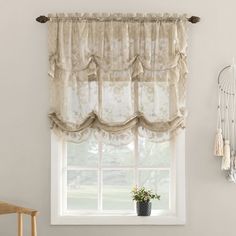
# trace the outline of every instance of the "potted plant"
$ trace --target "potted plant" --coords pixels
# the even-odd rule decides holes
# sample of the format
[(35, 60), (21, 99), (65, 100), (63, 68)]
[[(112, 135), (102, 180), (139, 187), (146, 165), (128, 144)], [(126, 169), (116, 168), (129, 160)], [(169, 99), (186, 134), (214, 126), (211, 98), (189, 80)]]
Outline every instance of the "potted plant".
[(152, 203), (151, 202), (152, 199), (156, 199), (160, 200), (160, 195), (158, 195), (151, 190), (147, 189), (144, 187), (139, 187), (141, 188), (135, 187), (132, 190), (132, 198), (135, 202), (136, 200), (136, 205), (137, 215), (140, 216), (150, 216), (151, 214)]

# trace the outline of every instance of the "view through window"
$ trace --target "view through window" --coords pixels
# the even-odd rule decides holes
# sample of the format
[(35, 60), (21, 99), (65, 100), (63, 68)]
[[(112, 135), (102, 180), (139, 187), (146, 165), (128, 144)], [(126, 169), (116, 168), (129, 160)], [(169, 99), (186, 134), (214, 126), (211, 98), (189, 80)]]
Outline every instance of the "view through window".
[(149, 188), (161, 195), (161, 201), (153, 200), (153, 210), (160, 210), (169, 211), (171, 202), (171, 186), (173, 182), (171, 175), (172, 168), (171, 141), (167, 141), (159, 143), (149, 141), (141, 137), (137, 137), (137, 141), (121, 146), (108, 145), (99, 141), (92, 137), (90, 139), (80, 143), (65, 142), (64, 145), (65, 152), (63, 173), (64, 183), (63, 189), (66, 193), (63, 200), (65, 213), (72, 212), (79, 212), (104, 213), (108, 212), (119, 213), (135, 213), (135, 205), (132, 200), (130, 192), (134, 186), (144, 186)]

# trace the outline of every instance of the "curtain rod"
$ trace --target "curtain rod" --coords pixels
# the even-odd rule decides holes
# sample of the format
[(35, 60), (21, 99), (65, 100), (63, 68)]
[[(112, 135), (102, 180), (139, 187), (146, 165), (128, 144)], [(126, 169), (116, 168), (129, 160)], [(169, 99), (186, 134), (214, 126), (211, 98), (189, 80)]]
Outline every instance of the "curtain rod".
[[(50, 19), (49, 17), (42, 15), (40, 15), (40, 16), (36, 18), (36, 21), (40, 23), (45, 23), (49, 21)], [(200, 17), (196, 16), (192, 16), (186, 19), (188, 20), (188, 21), (193, 24), (200, 22)]]

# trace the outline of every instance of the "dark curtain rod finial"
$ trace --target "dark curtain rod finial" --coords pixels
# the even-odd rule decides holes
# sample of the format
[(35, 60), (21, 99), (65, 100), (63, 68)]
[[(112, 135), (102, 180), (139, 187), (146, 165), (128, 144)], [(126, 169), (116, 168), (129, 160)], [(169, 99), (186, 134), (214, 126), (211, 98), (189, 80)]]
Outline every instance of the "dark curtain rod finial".
[(191, 16), (192, 17), (188, 18), (188, 21), (194, 24), (200, 22), (200, 17), (196, 16)]
[[(42, 15), (36, 18), (37, 23), (38, 22), (41, 23), (45, 23), (50, 20), (50, 18), (46, 16)], [(194, 16), (190, 16), (192, 17), (188, 18), (188, 21), (194, 24), (200, 22), (200, 17)]]
[(36, 18), (37, 23), (38, 22), (41, 23), (45, 23), (51, 19), (43, 15), (42, 15)]

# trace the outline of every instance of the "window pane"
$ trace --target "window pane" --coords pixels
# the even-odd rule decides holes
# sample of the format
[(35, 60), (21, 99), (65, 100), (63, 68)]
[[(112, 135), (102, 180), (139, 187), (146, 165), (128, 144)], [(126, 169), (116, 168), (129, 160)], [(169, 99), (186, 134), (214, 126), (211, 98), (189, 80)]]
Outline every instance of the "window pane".
[(92, 137), (89, 138), (89, 139), (81, 143), (77, 143), (67, 142), (67, 162), (68, 166), (74, 166), (72, 165), (78, 166), (89, 167), (93, 167), (97, 166), (98, 162), (98, 145), (96, 140)]
[(171, 155), (170, 142), (168, 141), (159, 143), (148, 141), (147, 139), (143, 138), (139, 138), (139, 166), (142, 167), (148, 167), (146, 166), (153, 167), (169, 167), (170, 165)]
[(103, 144), (102, 163), (103, 166), (129, 166), (134, 164), (134, 153), (133, 155), (134, 149), (134, 143), (129, 143), (131, 144), (119, 146), (109, 145)]
[(70, 210), (78, 210), (85, 209), (90, 210), (92, 209), (97, 210), (98, 186), (97, 175), (97, 171), (89, 170), (73, 171), (73, 170), (67, 172), (67, 189), (68, 187), (67, 196), (67, 209)]
[(169, 209), (169, 199), (170, 179), (169, 170), (140, 170), (139, 173), (139, 180), (140, 186), (144, 186), (150, 189), (151, 189), (159, 195), (161, 195), (161, 201), (155, 200), (152, 201), (153, 209)]
[(106, 170), (108, 171), (103, 171), (103, 209), (106, 210), (134, 210), (133, 206), (134, 206), (132, 201), (130, 192), (134, 184), (133, 176), (133, 171), (131, 170)]

